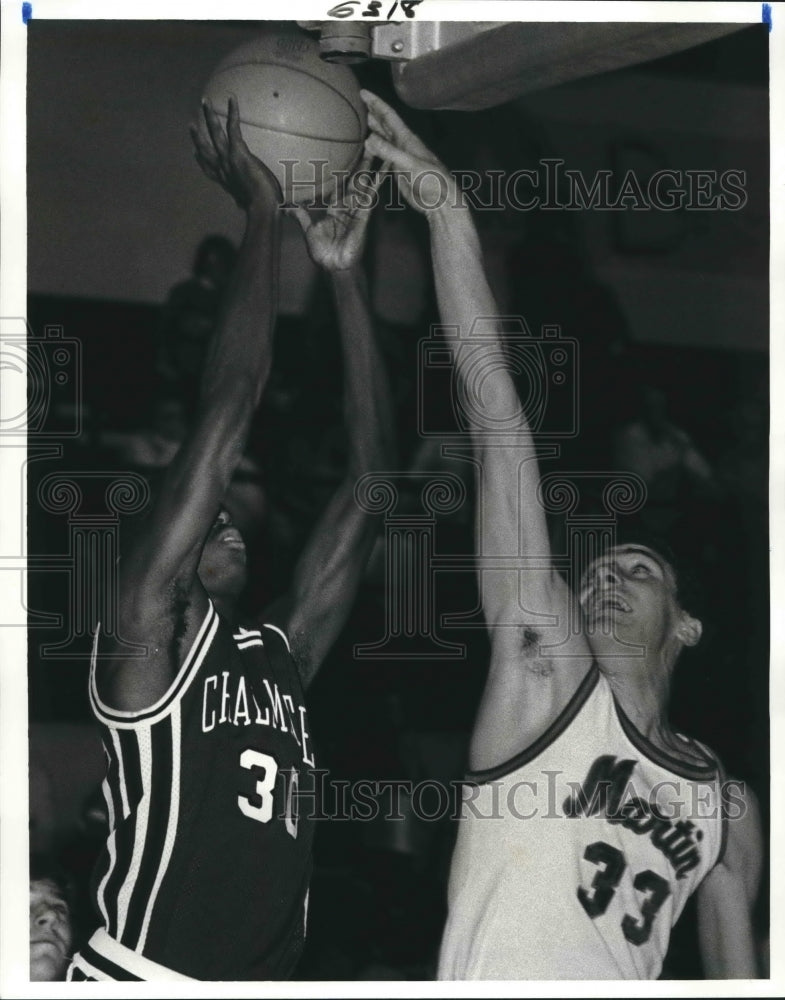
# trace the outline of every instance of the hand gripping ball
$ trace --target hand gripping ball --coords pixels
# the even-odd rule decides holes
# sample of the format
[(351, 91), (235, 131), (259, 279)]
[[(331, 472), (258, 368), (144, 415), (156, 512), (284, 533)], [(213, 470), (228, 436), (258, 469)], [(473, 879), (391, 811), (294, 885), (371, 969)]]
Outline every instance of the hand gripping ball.
[(287, 203), (306, 203), (330, 197), (341, 174), (352, 171), (360, 158), (367, 129), (365, 109), (354, 74), (347, 66), (325, 62), (319, 57), (319, 44), (308, 36), (278, 33), (265, 35), (233, 51), (219, 63), (205, 87), (204, 97), (225, 124), (229, 95), (235, 95), (238, 103), (243, 137), (249, 149), (276, 175)]

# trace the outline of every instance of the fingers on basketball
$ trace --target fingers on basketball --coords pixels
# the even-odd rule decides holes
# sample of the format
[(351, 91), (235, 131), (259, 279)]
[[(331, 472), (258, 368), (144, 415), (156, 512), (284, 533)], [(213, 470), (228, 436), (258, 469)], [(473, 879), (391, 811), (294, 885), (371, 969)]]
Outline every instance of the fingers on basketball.
[(409, 177), (416, 173), (423, 162), (373, 133), (367, 137), (365, 145), (366, 153), (380, 160), (381, 164), (377, 170), (372, 190), (376, 192), (384, 179), (388, 174), (392, 176), (406, 201), (410, 204), (414, 204), (411, 197), (412, 187)]
[(240, 116), (238, 103), (236, 97), (230, 96), (228, 102), (226, 133), (228, 138), (230, 151), (234, 152), (249, 153), (248, 148), (243, 138), (240, 127)]
[(409, 151), (402, 149), (375, 133), (371, 133), (366, 140), (366, 150), (384, 161), (388, 161), (392, 166), (399, 170), (415, 171), (422, 166), (422, 158), (412, 155)]
[(366, 150), (357, 168), (347, 180), (339, 195), (339, 205), (353, 216), (368, 216), (376, 203), (376, 195), (384, 175), (378, 170), (372, 170), (373, 157)]
[(395, 111), (385, 102), (372, 92), (361, 88), (360, 95), (366, 106), (368, 113), (369, 125), (374, 118), (377, 127), (388, 130), (392, 133), (407, 128)]
[(393, 109), (377, 96), (366, 90), (361, 90), (360, 93), (367, 106), (369, 127), (383, 138), (413, 154), (428, 160), (433, 160), (433, 155), (417, 136), (408, 127)]
[(216, 154), (220, 157), (228, 157), (228, 139), (220, 120), (213, 108), (205, 101), (202, 105), (205, 122), (210, 139)]

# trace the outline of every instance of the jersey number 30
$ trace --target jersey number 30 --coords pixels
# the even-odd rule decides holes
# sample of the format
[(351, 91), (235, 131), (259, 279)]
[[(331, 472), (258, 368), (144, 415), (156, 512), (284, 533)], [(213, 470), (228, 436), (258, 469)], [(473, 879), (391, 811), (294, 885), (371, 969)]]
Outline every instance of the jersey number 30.
[[(274, 804), (273, 793), (278, 772), (278, 764), (272, 756), (252, 749), (244, 749), (240, 755), (240, 766), (253, 771), (257, 776), (254, 799), (239, 794), (237, 801), (241, 812), (248, 817), (262, 823), (268, 823), (273, 816), (273, 808)], [(287, 832), (296, 840), (297, 834), (297, 814), (293, 807), (295, 798), (297, 794), (298, 776), (296, 769), (292, 768), (290, 781), (288, 785), (286, 809), (284, 818)]]
[[(622, 852), (605, 842), (597, 841), (587, 846), (583, 857), (598, 867), (589, 890), (579, 886), (577, 892), (578, 898), (586, 913), (593, 919), (605, 913), (613, 897), (626, 866), (626, 861)], [(641, 945), (649, 939), (655, 917), (670, 893), (670, 887), (667, 881), (650, 869), (637, 873), (633, 881), (633, 887), (644, 895), (640, 921), (629, 915), (625, 915), (621, 923), (622, 931), (626, 939), (634, 945)]]

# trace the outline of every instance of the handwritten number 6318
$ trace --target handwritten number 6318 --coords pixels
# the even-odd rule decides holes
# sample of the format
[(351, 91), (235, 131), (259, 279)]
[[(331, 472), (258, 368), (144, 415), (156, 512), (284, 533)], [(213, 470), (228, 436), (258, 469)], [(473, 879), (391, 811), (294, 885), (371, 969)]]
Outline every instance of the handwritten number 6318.
[[(327, 16), (342, 19), (353, 16), (360, 5), (362, 0), (345, 0), (327, 11)], [(423, 0), (395, 0), (385, 16), (387, 20), (391, 20), (399, 5), (406, 18), (415, 18), (415, 9)], [(382, 6), (381, 0), (369, 0), (361, 12), (361, 16), (375, 18), (382, 16), (380, 13)]]

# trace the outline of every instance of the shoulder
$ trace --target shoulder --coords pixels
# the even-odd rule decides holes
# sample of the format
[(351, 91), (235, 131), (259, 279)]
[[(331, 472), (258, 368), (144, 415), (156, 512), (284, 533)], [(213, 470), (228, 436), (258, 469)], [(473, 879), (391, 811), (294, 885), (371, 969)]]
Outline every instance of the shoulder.
[(747, 852), (760, 846), (762, 835), (761, 811), (757, 796), (747, 782), (728, 777), (723, 784), (723, 798), (728, 825), (728, 849), (733, 844), (735, 848)]
[(601, 680), (595, 661), (582, 646), (575, 650), (575, 656), (544, 657), (538, 648), (541, 637), (533, 630), (523, 629), (523, 644), (531, 648), (517, 649), (493, 643), (490, 669), (477, 715), (470, 745), (469, 761), (472, 772), (484, 772), (500, 768), (505, 772), (533, 759), (546, 749), (574, 722)]
[(747, 783), (738, 779), (728, 778), (723, 783), (722, 791), (726, 841), (724, 850), (715, 871), (720, 870), (735, 876), (743, 886), (748, 899), (752, 902), (757, 894), (763, 862), (763, 836), (760, 806), (756, 795)]
[(289, 618), (290, 601), (287, 596), (264, 608), (261, 612), (251, 616), (254, 628), (268, 654), (293, 661), (298, 668), (297, 641), (293, 634)]
[(682, 746), (672, 748), (671, 756), (687, 767), (697, 771), (696, 780), (711, 782), (716, 780), (719, 784), (721, 794), (724, 796), (730, 787), (725, 769), (720, 758), (710, 747), (700, 740), (675, 730), (673, 734)]
[(291, 622), (293, 602), (291, 593), (287, 592), (254, 616), (273, 646), (279, 643), (288, 653), (292, 654), (292, 647), (296, 644), (293, 639)]
[(295, 627), (292, 621), (295, 604), (293, 593), (289, 591), (264, 609), (257, 619), (270, 636), (273, 646), (278, 642), (294, 663), (304, 687), (316, 671), (309, 668), (311, 660), (311, 646), (304, 629)]
[[(148, 719), (150, 713), (158, 715), (165, 706), (170, 707), (186, 689), (211, 646), (219, 621), (217, 613), (204, 593), (195, 595), (193, 600), (184, 600), (182, 605), (165, 606), (157, 620), (147, 620), (143, 627), (131, 628), (125, 633), (126, 645), (121, 656), (117, 637), (107, 637), (106, 643), (99, 648), (100, 627), (96, 632), (91, 660), (90, 689), (94, 714), (101, 721), (108, 722), (131, 718)], [(142, 651), (136, 655), (128, 655), (128, 643)]]
[(291, 654), (292, 648), (288, 634), (284, 626), (272, 621), (264, 621), (261, 626), (263, 634), (263, 638), (266, 643), (271, 643), (275, 646), (285, 649), (288, 654)]

